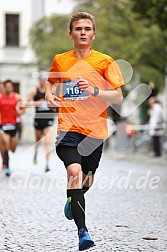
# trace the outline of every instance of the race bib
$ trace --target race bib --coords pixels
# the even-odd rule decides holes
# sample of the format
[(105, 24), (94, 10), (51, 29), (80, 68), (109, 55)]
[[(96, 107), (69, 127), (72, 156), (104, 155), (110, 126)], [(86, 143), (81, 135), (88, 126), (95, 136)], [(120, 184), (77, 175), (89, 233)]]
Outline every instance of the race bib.
[(16, 125), (14, 124), (5, 124), (7, 125), (2, 125), (2, 130), (6, 131), (11, 130), (16, 130)]
[(63, 84), (63, 96), (65, 100), (83, 100), (88, 98), (88, 96), (87, 92), (84, 91), (84, 92), (80, 90), (80, 88), (77, 84), (77, 80), (72, 80), (70, 81), (64, 81)]

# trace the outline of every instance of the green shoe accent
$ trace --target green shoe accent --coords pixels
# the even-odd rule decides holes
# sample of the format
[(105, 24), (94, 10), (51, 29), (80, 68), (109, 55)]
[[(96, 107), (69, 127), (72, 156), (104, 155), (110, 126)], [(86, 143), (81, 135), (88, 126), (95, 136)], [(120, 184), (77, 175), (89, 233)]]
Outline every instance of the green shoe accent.
[(72, 212), (71, 209), (71, 203), (72, 197), (68, 197), (67, 200), (67, 201), (64, 208), (64, 213), (66, 217), (68, 220), (72, 220), (73, 218)]
[(72, 197), (68, 197), (67, 199), (68, 203), (71, 203)]

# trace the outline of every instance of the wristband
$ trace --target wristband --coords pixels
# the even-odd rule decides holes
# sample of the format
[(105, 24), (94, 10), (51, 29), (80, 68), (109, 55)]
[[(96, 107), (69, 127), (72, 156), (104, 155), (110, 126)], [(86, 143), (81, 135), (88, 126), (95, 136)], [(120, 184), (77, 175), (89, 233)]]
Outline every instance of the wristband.
[(91, 95), (95, 97), (96, 96), (99, 94), (99, 88), (98, 87), (94, 87), (94, 93)]

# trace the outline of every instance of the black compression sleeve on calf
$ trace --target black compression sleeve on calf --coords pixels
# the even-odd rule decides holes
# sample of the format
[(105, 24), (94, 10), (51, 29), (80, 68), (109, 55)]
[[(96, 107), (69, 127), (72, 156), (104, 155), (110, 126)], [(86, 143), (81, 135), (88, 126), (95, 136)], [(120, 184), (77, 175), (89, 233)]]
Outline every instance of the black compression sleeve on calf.
[(85, 222), (85, 201), (82, 189), (68, 189), (67, 192), (67, 196), (68, 198), (71, 197), (71, 206), (72, 214), (74, 218), (74, 220), (77, 226), (78, 230), (81, 228), (85, 228), (87, 230)]
[(82, 190), (84, 195), (90, 188), (91, 187), (87, 187), (83, 185)]
[(8, 151), (5, 151), (3, 154), (3, 163), (7, 166), (5, 167), (9, 168), (9, 156)]

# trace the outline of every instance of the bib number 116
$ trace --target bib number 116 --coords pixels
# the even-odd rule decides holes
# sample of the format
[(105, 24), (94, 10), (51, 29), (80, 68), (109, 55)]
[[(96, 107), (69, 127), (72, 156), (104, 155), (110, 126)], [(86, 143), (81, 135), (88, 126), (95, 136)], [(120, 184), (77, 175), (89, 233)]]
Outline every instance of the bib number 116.
[(63, 84), (63, 96), (65, 100), (82, 100), (87, 98), (88, 96), (89, 95), (85, 92), (82, 92), (77, 84), (77, 80), (73, 80), (71, 81), (64, 81)]

